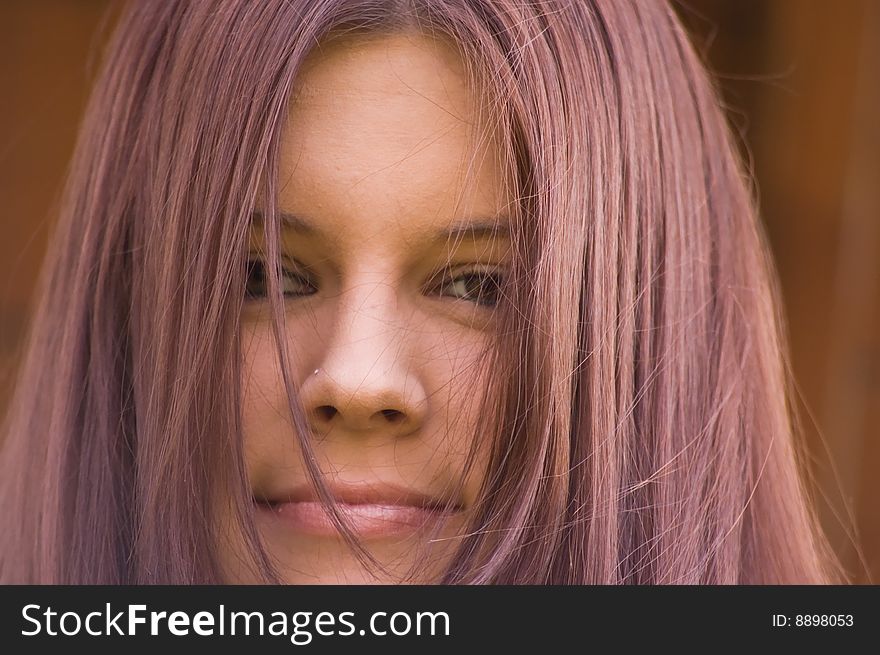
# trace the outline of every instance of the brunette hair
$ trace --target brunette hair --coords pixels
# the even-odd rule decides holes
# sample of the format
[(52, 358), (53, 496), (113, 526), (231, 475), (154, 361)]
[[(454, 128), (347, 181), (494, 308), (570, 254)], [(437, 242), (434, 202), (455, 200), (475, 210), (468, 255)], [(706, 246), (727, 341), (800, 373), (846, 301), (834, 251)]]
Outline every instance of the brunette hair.
[[(222, 581), (216, 545), (223, 539), (211, 499), (229, 497), (234, 519), (265, 581), (280, 581), (253, 525), (253, 508), (242, 454), (239, 322), (245, 282), (244, 260), (254, 207), (263, 205), (269, 258), (277, 256), (276, 180), (280, 139), (297, 70), (311, 49), (331, 38), (412, 29), (450, 39), (461, 53), (470, 83), (489, 99), (485, 114), (504, 137), (501, 145), (516, 197), (512, 281), (497, 309), (500, 326), (479, 434), (492, 439), (491, 462), (472, 523), (441, 581), (447, 583), (825, 583), (841, 577), (816, 522), (802, 478), (791, 416), (777, 288), (753, 201), (713, 87), (673, 11), (665, 3), (606, 0), (292, 0), (191, 2), (130, 3), (121, 15), (85, 117), (40, 288), (40, 299), (7, 423), (0, 467), (0, 502), (13, 529), (0, 531), (0, 581), (48, 583), (208, 583)], [(308, 433), (293, 380), (285, 377), (291, 413), (313, 476)], [(277, 274), (269, 267), (275, 331), (282, 363), (287, 363)]]

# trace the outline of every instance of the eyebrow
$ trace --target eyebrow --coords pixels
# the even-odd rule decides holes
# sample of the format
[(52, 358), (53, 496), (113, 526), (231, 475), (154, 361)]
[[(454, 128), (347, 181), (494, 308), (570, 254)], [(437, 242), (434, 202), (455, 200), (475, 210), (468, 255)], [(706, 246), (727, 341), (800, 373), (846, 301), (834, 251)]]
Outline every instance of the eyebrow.
[[(279, 219), (283, 225), (293, 230), (310, 236), (318, 234), (319, 230), (309, 222), (301, 217), (291, 213), (290, 212), (278, 212)], [(252, 221), (256, 223), (261, 223), (264, 219), (264, 214), (260, 211), (252, 211)]]
[(457, 240), (463, 238), (469, 238), (475, 240), (482, 238), (491, 238), (499, 236), (509, 238), (511, 230), (508, 222), (499, 217), (497, 218), (477, 218), (469, 221), (457, 223), (447, 228), (438, 231), (434, 239), (435, 242), (451, 239)]
[[(510, 238), (510, 223), (501, 216), (492, 218), (485, 218), (481, 217), (456, 223), (448, 227), (437, 231), (432, 239), (434, 243), (451, 239), (456, 240), (464, 238), (475, 240), (499, 236)], [(284, 226), (301, 234), (311, 236), (319, 235), (322, 231), (308, 220), (296, 214), (282, 211), (278, 213), (279, 219)], [(251, 218), (256, 222), (260, 222), (264, 219), (261, 211), (254, 211)]]

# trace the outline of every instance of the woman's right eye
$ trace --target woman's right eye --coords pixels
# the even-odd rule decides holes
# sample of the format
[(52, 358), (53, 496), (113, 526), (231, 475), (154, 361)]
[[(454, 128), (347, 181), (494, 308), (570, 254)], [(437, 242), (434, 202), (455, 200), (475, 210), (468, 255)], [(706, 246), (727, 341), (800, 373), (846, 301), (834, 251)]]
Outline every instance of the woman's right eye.
[[(265, 263), (262, 259), (249, 258), (247, 262), (246, 297), (250, 299), (264, 298), (268, 297), (268, 274)], [(282, 266), (280, 279), (283, 295), (287, 297), (294, 297), (310, 295), (318, 291), (304, 276)]]

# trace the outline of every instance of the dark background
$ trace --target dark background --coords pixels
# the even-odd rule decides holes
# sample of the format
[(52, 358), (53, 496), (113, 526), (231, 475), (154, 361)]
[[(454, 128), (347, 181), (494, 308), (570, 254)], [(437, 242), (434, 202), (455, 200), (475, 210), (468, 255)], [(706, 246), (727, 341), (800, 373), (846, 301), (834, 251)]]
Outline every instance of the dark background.
[[(794, 371), (817, 506), (832, 543), (857, 583), (880, 580), (880, 514), (873, 503), (880, 498), (880, 229), (880, 0), (690, 0), (674, 4), (722, 88), (728, 113), (755, 181), (782, 283)], [(0, 365), (0, 413), (5, 406), (35, 282), (86, 97), (119, 3), (106, 0), (4, 0), (0, 5)]]

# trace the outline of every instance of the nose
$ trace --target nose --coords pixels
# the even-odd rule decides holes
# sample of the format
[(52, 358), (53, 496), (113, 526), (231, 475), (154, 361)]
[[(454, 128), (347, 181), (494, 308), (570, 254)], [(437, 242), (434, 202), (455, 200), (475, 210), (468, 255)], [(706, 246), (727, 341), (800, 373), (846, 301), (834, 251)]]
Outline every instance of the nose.
[(399, 315), (393, 289), (375, 287), (363, 296), (341, 300), (326, 347), (316, 369), (311, 368), (300, 389), (302, 401), (311, 423), (317, 434), (364, 433), (399, 437), (413, 434), (423, 426), (427, 408), (427, 395), (409, 354), (407, 335), (412, 335), (404, 317)]

